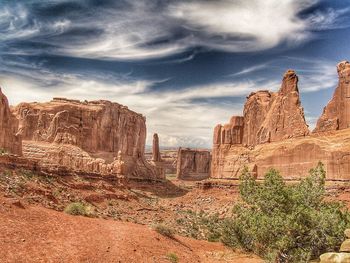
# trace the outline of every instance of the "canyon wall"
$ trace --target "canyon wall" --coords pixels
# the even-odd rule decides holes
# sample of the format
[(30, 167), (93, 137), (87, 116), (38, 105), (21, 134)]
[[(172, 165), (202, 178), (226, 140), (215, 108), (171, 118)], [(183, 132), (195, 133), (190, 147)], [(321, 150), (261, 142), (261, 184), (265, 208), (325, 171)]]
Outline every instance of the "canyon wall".
[(229, 124), (216, 126), (214, 130), (213, 147), (213, 155), (211, 177), (216, 178), (238, 179), (245, 165), (258, 177), (262, 177), (271, 168), (278, 169), (286, 179), (297, 179), (307, 175), (308, 171), (320, 161), (325, 164), (327, 171), (327, 180), (350, 180), (350, 129), (346, 129), (350, 123), (349, 114), (350, 105), (347, 99), (349, 87), (350, 69), (348, 62), (343, 62), (338, 65), (339, 85), (332, 100), (325, 109), (314, 132), (310, 135), (304, 116), (300, 101), (298, 87), (298, 77), (294, 71), (289, 70), (285, 73), (280, 90), (276, 93), (267, 91), (259, 91), (248, 96), (242, 117), (236, 116), (232, 117)]
[(210, 177), (211, 152), (207, 150), (203, 150), (184, 148), (179, 148), (177, 158), (177, 177), (180, 179), (200, 180)]
[(156, 167), (145, 161), (144, 154), (146, 135), (145, 117), (130, 110), (125, 106), (107, 101), (81, 101), (56, 98), (47, 103), (23, 103), (14, 108), (13, 112), (19, 121), (19, 133), (23, 139), (23, 153), (26, 158), (37, 160), (42, 166), (57, 165), (62, 165), (74, 171), (99, 173), (105, 175), (118, 171), (127, 177), (134, 178), (165, 179), (163, 175), (158, 174)]
[(22, 140), (21, 135), (17, 134), (19, 123), (15, 116), (11, 113), (7, 97), (3, 94), (0, 87), (0, 146), (1, 150), (10, 153), (18, 155), (22, 155)]

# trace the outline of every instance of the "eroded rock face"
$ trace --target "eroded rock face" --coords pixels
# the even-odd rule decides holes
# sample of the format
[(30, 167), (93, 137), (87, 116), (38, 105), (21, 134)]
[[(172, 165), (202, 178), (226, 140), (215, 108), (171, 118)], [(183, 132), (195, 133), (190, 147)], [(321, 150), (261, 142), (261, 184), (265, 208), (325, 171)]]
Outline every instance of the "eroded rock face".
[(0, 87), (0, 147), (7, 152), (18, 155), (22, 155), (22, 141), (21, 136), (17, 132), (19, 123), (15, 116), (11, 113), (7, 97), (3, 94)]
[(274, 99), (274, 94), (268, 91), (258, 91), (258, 92), (250, 94), (247, 98), (244, 108), (243, 116), (244, 124), (243, 139), (242, 143), (249, 146), (258, 144), (258, 139), (257, 135), (267, 115), (272, 103)]
[(288, 138), (304, 136), (309, 133), (308, 127), (305, 121), (304, 113), (300, 102), (298, 86), (298, 78), (295, 72), (289, 69), (284, 75), (281, 87), (277, 93), (273, 93), (268, 91), (259, 91), (248, 96), (244, 109), (244, 118), (243, 144), (249, 146), (254, 146), (258, 144), (273, 142), (282, 140)]
[(299, 92), (297, 84), (298, 82), (298, 78), (295, 72), (289, 69), (284, 75), (281, 88), (277, 94), (273, 94), (269, 109), (258, 131), (256, 144), (259, 144), (271, 142), (280, 141), (284, 139), (305, 136), (309, 133), (308, 127), (305, 120), (303, 108), (302, 108), (299, 96)]
[(144, 155), (146, 132), (145, 118), (141, 115), (131, 111), (126, 107), (119, 104), (106, 101), (99, 101), (83, 102), (57, 98), (48, 103), (22, 103), (15, 108), (14, 112), (20, 122), (19, 132), (22, 136), (23, 140), (75, 145), (90, 153), (106, 152), (117, 153), (121, 151), (123, 155), (136, 157)]
[[(145, 118), (140, 114), (134, 112), (119, 104), (106, 101), (95, 101), (85, 102), (57, 98), (48, 103), (22, 103), (12, 110), (19, 120), (19, 133), (23, 138), (24, 156), (30, 159), (35, 159), (39, 164), (44, 166), (55, 165), (63, 166), (75, 171), (87, 173), (91, 172), (103, 175), (118, 174), (122, 169), (126, 177), (157, 179), (163, 179), (164, 175), (159, 175), (156, 168), (145, 160), (144, 155), (146, 132)], [(119, 168), (118, 163), (123, 163), (123, 168)]]
[(177, 158), (177, 177), (180, 179), (185, 179), (198, 180), (207, 178), (210, 176), (210, 172), (211, 156), (210, 151), (206, 150), (202, 150), (185, 148), (179, 148)]
[(337, 68), (339, 79), (339, 83), (331, 100), (325, 108), (322, 115), (318, 121), (316, 127), (313, 132), (321, 132), (339, 130), (345, 129), (350, 127), (350, 62), (344, 61), (338, 64)]
[(243, 139), (244, 119), (243, 117), (235, 116), (233, 116), (228, 124), (222, 125), (217, 125), (214, 130), (214, 144), (241, 144)]
[[(256, 175), (261, 178), (271, 167), (279, 170), (284, 177), (290, 179), (297, 179), (307, 175), (309, 170), (317, 165), (320, 160), (325, 164), (328, 180), (350, 180), (350, 161), (349, 157), (350, 143), (348, 139), (350, 135), (350, 129), (345, 129), (347, 117), (346, 112), (346, 99), (342, 100), (340, 94), (346, 93), (349, 76), (349, 63), (343, 62), (338, 65), (339, 79), (339, 86), (333, 99), (326, 109), (324, 114), (319, 122), (318, 127), (334, 127), (336, 126), (321, 123), (328, 118), (330, 123), (338, 117), (337, 123), (342, 123), (342, 131), (332, 132), (323, 135), (319, 133), (309, 134), (300, 102), (297, 84), (298, 80), (294, 71), (286, 71), (281, 88), (277, 93), (263, 91), (251, 94), (248, 98), (244, 110), (243, 140), (241, 144), (225, 143), (218, 139), (218, 132), (221, 126), (217, 126), (214, 131), (214, 142), (211, 178), (220, 178), (238, 179), (245, 165)], [(345, 113), (338, 107), (338, 103), (345, 109)], [(334, 118), (328, 116), (341, 116)]]

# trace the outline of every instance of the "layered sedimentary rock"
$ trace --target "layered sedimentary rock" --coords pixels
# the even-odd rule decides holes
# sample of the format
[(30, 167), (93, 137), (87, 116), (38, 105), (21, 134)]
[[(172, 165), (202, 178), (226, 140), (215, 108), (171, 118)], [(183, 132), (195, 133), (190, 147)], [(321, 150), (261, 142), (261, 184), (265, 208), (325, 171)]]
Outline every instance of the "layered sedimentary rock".
[(331, 100), (325, 108), (322, 115), (318, 121), (314, 132), (321, 132), (338, 130), (345, 129), (350, 127), (350, 62), (344, 61), (338, 64), (337, 68), (339, 79), (339, 83)]
[[(344, 95), (335, 95), (336, 101), (327, 106), (325, 112), (319, 122), (318, 127), (333, 127), (333, 125), (320, 124), (327, 118), (331, 124), (337, 118), (342, 128), (323, 130), (342, 130), (330, 132), (326, 134), (318, 133), (309, 134), (300, 102), (297, 84), (298, 79), (294, 71), (286, 71), (281, 88), (277, 93), (262, 91), (251, 94), (248, 98), (244, 109), (243, 126), (243, 137), (242, 142), (236, 141), (226, 141), (218, 137), (219, 131), (225, 126), (217, 126), (214, 131), (214, 140), (211, 178), (222, 178), (237, 179), (245, 165), (258, 177), (263, 177), (266, 171), (272, 168), (278, 169), (286, 179), (298, 179), (308, 174), (309, 169), (316, 166), (320, 160), (325, 164), (328, 180), (350, 180), (350, 129), (346, 129), (347, 114), (341, 112), (346, 109), (346, 86), (348, 82), (347, 78), (349, 74), (348, 63), (344, 62), (338, 65), (339, 79), (339, 86), (335, 92)], [(335, 103), (340, 103), (341, 107), (335, 107)], [(237, 129), (243, 125), (236, 125)]]
[(298, 179), (307, 175), (309, 170), (317, 165), (320, 160), (324, 163), (327, 173), (327, 180), (350, 180), (350, 130), (343, 130), (336, 133), (329, 134), (326, 136), (319, 136), (314, 134), (306, 137), (288, 139), (283, 141), (258, 145), (252, 149), (239, 145), (224, 145), (216, 149), (216, 155), (213, 154), (213, 163), (217, 164), (212, 166), (212, 173), (211, 177), (216, 178), (238, 179), (244, 167), (247, 166), (257, 177), (262, 178), (267, 171), (271, 168), (278, 169), (286, 179)]
[(106, 101), (97, 101), (83, 102), (58, 98), (54, 98), (50, 103), (23, 103), (17, 106), (14, 111), (20, 123), (19, 128), (19, 132), (22, 136), (23, 140), (27, 140), (75, 145), (90, 153), (106, 152), (115, 153), (121, 151), (123, 155), (138, 157), (144, 154), (146, 131), (145, 118), (141, 115), (131, 111), (126, 107), (119, 104)]
[(210, 175), (211, 153), (207, 150), (192, 149), (186, 148), (179, 148), (177, 158), (177, 177), (180, 179), (185, 179), (198, 180), (208, 178)]
[(157, 168), (145, 161), (144, 154), (146, 135), (146, 129), (145, 118), (140, 114), (134, 112), (119, 104), (106, 101), (87, 101), (83, 102), (59, 98), (55, 98), (50, 103), (22, 103), (12, 110), (19, 120), (19, 132), (23, 139), (23, 151), (25, 157), (38, 160), (40, 165), (61, 165), (80, 172), (90, 172), (102, 174), (115, 173), (122, 168), (117, 166), (119, 155), (119, 163), (123, 163), (124, 176), (140, 178), (162, 179), (163, 177), (157, 173)]
[(9, 153), (20, 155), (22, 154), (22, 142), (21, 135), (17, 134), (19, 122), (12, 113), (11, 113), (7, 97), (3, 94), (0, 87), (0, 148), (5, 151)]

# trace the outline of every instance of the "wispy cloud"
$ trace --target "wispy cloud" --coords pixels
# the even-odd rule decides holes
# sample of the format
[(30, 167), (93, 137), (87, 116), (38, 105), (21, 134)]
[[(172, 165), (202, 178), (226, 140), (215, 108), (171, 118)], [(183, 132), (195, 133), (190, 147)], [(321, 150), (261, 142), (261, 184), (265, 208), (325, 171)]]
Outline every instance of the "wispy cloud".
[[(336, 22), (348, 10), (339, 10), (329, 9), (313, 13), (308, 16), (300, 17), (299, 13), (321, 1), (318, 0), (267, 0), (263, 1), (255, 0), (178, 1), (174, 2), (142, 0), (138, 1), (125, 0), (123, 5), (110, 3), (109, 6), (96, 6), (92, 17), (86, 2), (75, 0), (78, 9), (67, 13), (66, 17), (37, 15), (41, 12), (45, 13), (44, 3), (30, 1), (16, 4), (10, 3), (0, 7), (0, 37), (8, 43), (3, 44), (7, 53), (16, 53), (21, 52), (32, 54), (44, 52), (89, 58), (128, 60), (136, 60), (170, 56), (198, 46), (231, 52), (246, 52), (270, 49), (284, 43), (295, 45), (303, 42), (309, 39), (313, 30), (320, 30), (343, 26)], [(40, 47), (28, 46), (24, 49), (19, 50), (10, 44), (19, 40), (27, 40), (42, 43)], [(49, 6), (61, 8), (70, 3), (64, 1), (51, 1)]]

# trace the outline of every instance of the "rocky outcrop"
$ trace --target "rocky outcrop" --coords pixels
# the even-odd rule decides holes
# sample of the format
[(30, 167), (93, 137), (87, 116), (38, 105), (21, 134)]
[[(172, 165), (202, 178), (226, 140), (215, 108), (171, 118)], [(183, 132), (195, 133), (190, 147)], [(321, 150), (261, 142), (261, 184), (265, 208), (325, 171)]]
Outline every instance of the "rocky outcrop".
[(344, 233), (347, 239), (343, 242), (340, 248), (340, 253), (331, 252), (323, 254), (320, 257), (320, 263), (346, 263), (350, 262), (350, 231), (348, 228)]
[(211, 156), (210, 151), (206, 150), (202, 150), (185, 148), (179, 148), (177, 158), (177, 178), (182, 179), (199, 180), (207, 178), (210, 176), (210, 170)]
[(322, 115), (318, 121), (315, 129), (314, 130), (315, 133), (320, 132), (339, 130), (345, 129), (350, 127), (350, 62), (344, 61), (338, 64), (337, 68), (339, 79), (339, 83), (331, 100), (325, 108)]
[(304, 136), (309, 133), (308, 127), (305, 121), (304, 113), (300, 103), (298, 85), (298, 78), (295, 72), (289, 69), (284, 75), (282, 85), (280, 89), (276, 94), (268, 91), (260, 91), (249, 95), (244, 108), (244, 118), (243, 145), (253, 146), (259, 144), (279, 141), (288, 138)]
[[(245, 165), (257, 176), (262, 177), (271, 167), (279, 170), (286, 179), (298, 179), (308, 174), (309, 169), (315, 167), (320, 160), (325, 164), (328, 180), (350, 180), (350, 129), (336, 132), (329, 132), (325, 135), (314, 133), (310, 135), (305, 120), (299, 97), (299, 93), (297, 85), (298, 79), (294, 71), (288, 70), (284, 76), (281, 88), (277, 93), (262, 91), (251, 94), (248, 98), (244, 108), (243, 125), (243, 135), (242, 144), (237, 141), (224, 141), (218, 136), (219, 130), (226, 126), (217, 126), (214, 131), (213, 154), (211, 178), (219, 178), (238, 179)], [(345, 87), (348, 63), (341, 63), (338, 67), (340, 87)], [(335, 110), (325, 110), (328, 115)], [(346, 120), (346, 116), (340, 114), (342, 120)], [(241, 117), (233, 117), (236, 119)]]
[[(23, 103), (14, 108), (13, 112), (19, 120), (19, 133), (23, 138), (23, 152), (25, 157), (37, 160), (39, 164), (44, 166), (55, 165), (64, 166), (74, 171), (78, 171), (98, 173), (102, 175), (123, 171), (128, 178), (164, 179), (163, 175), (158, 174), (154, 166), (146, 161), (144, 157), (144, 152), (146, 136), (146, 130), (145, 117), (130, 110), (125, 106), (107, 101), (87, 101), (83, 102), (59, 98), (55, 98), (50, 103)], [(117, 165), (123, 162), (123, 168)]]
[(19, 123), (17, 119), (13, 115), (10, 110), (10, 109), (7, 97), (3, 94), (0, 87), (0, 147), (3, 151), (14, 154), (22, 155), (22, 141), (21, 137), (17, 132)]

